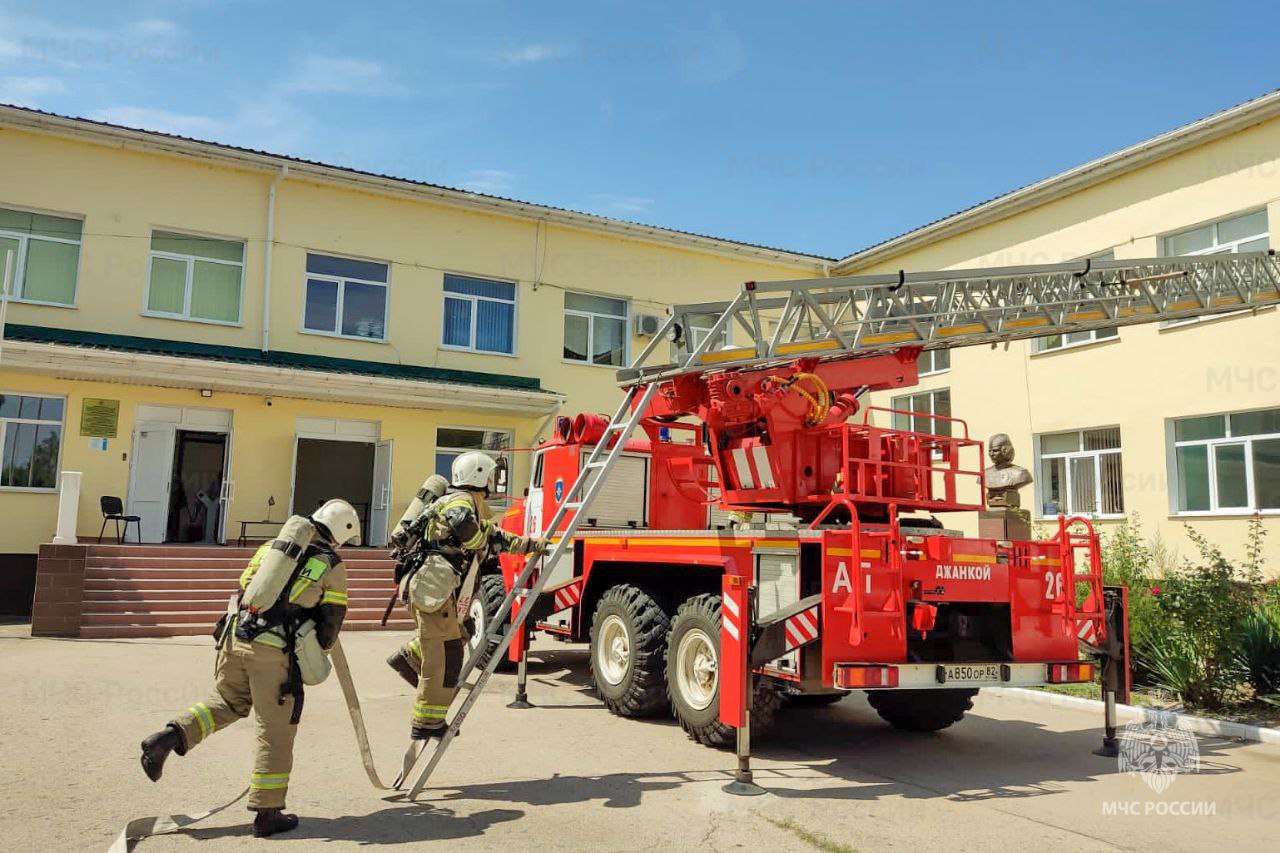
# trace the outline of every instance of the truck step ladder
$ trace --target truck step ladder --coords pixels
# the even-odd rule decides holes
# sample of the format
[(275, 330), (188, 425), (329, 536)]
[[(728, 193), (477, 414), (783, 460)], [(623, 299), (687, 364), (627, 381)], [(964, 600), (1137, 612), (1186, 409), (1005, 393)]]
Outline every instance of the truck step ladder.
[[(678, 337), (696, 325), (701, 335), (681, 363), (648, 365), (643, 358), (617, 374), (622, 387), (725, 368), (756, 368), (812, 356), (823, 361), (888, 352), (914, 345), (926, 350), (990, 344), (1101, 328), (1189, 319), (1280, 304), (1280, 258), (1269, 252), (1129, 260), (1088, 260), (1060, 264), (746, 283), (733, 300), (674, 306), (668, 323), (645, 351), (647, 355), (675, 321)], [(709, 315), (717, 319), (707, 328)]]
[[(657, 390), (657, 385), (632, 386), (571, 487), (545, 529), (559, 537), (548, 554), (541, 558), (527, 560), (497, 611), (489, 621), (491, 632), (472, 650), (459, 675), (460, 700), (442, 736), (436, 742), (426, 764), (409, 790), (408, 798), (413, 799), (419, 794), (436, 768), (518, 632), (522, 631), (534, 608), (527, 605), (538, 600), (556, 564), (573, 546), (573, 537), (602, 484), (608, 469), (621, 454), (628, 438), (639, 423)], [(481, 652), (490, 643), (496, 643), (486, 666), (477, 672), (477, 662)], [(526, 606), (519, 607), (508, 621), (514, 601), (525, 595)], [(589, 482), (588, 471), (599, 470), (601, 474)], [(406, 771), (402, 783), (410, 774)]]

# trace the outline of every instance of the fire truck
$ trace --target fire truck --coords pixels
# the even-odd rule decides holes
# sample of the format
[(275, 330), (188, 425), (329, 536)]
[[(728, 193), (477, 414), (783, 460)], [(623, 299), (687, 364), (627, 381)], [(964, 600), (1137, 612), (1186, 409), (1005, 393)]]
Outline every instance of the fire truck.
[[(531, 629), (589, 645), (590, 671), (598, 695), (611, 712), (628, 717), (673, 714), (690, 737), (710, 746), (738, 745), (741, 772), (752, 733), (766, 730), (782, 703), (822, 704), (862, 690), (880, 717), (899, 729), (932, 732), (959, 722), (981, 688), (1089, 682), (1102, 666), (1110, 745), (1114, 747), (1114, 701), (1126, 689), (1123, 590), (1104, 590), (1099, 538), (1088, 517), (1058, 517), (1044, 538), (1008, 535), (976, 539), (947, 518), (988, 510), (983, 444), (958, 417), (892, 411), (868, 403), (870, 392), (898, 392), (917, 384), (917, 357), (931, 349), (997, 344), (1040, 336), (1257, 309), (1280, 303), (1280, 265), (1270, 252), (1222, 256), (1110, 261), (744, 284), (732, 300), (672, 307), (661, 331), (617, 380), (625, 396), (614, 416), (583, 414), (558, 419), (553, 437), (533, 450), (531, 485), (501, 519), (505, 530), (552, 538), (553, 549), (542, 561), (506, 556), (488, 565), (470, 609), (478, 627), (463, 677), (485, 665), (449, 729), (452, 735), (488, 676), (505, 660), (520, 664), (519, 708)], [(413, 789), (419, 791), (438, 754)]]

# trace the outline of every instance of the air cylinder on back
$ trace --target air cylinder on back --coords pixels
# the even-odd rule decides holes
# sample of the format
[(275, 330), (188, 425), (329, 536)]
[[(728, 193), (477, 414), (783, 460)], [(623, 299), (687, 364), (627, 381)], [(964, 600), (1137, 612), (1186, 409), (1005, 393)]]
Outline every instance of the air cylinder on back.
[(259, 564), (242, 596), (241, 606), (255, 613), (265, 611), (276, 603), (297, 566), (298, 559), (316, 535), (316, 528), (308, 518), (295, 515), (288, 519), (261, 558)]

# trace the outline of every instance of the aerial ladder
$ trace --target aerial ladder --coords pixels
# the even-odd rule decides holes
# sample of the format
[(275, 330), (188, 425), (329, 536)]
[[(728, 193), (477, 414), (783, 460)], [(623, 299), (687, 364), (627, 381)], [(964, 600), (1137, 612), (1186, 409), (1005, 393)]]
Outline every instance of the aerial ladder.
[[(631, 434), (647, 416), (722, 417), (724, 408), (708, 406), (708, 399), (731, 391), (734, 377), (757, 376), (765, 383), (788, 382), (788, 376), (838, 376), (844, 385), (856, 385), (859, 365), (867, 365), (868, 381), (859, 390), (886, 386), (875, 365), (889, 355), (901, 362), (927, 350), (1001, 343), (1049, 335), (1260, 310), (1280, 304), (1280, 261), (1271, 251), (1225, 255), (1131, 260), (1085, 260), (1061, 264), (870, 275), (773, 282), (746, 282), (731, 300), (674, 306), (662, 327), (631, 365), (616, 374), (625, 395), (546, 528), (557, 535), (547, 555), (526, 561), (460, 672), (461, 691), (445, 732), (436, 742), (408, 793), (411, 800), (422, 791), (515, 638), (521, 634), (558, 561), (569, 553), (576, 533)], [(826, 395), (825, 384), (810, 385), (807, 393), (830, 418), (840, 417), (841, 400), (816, 399)], [(670, 341), (683, 346), (676, 361), (658, 360)], [(745, 420), (719, 424), (724, 429), (748, 428)], [(408, 782), (414, 765), (408, 763), (397, 788)], [(834, 502), (811, 521), (816, 525), (834, 508)], [(691, 340), (695, 317), (700, 336)], [(478, 664), (491, 645), (486, 666)]]

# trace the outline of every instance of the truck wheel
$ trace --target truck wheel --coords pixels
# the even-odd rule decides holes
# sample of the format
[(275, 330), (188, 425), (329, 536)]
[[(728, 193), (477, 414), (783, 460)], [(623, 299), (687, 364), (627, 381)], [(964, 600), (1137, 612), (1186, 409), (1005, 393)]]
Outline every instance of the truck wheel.
[[(479, 646), (481, 639), (490, 628), (493, 616), (497, 613), (506, 595), (506, 589), (502, 574), (488, 574), (480, 577), (469, 610), (469, 616), (473, 624), (473, 633), (468, 644), (473, 650)], [(478, 662), (478, 666), (483, 667), (487, 665), (492, 652), (496, 647), (496, 642), (489, 642)], [(505, 655), (496, 670), (502, 672), (512, 671), (515, 667)]]
[(620, 716), (635, 717), (654, 715), (666, 710), (667, 703), (662, 679), (665, 661), (666, 637), (670, 622), (670, 616), (646, 590), (632, 584), (621, 584), (605, 590), (595, 611), (590, 632), (590, 663), (597, 694), (609, 710)]
[[(688, 599), (678, 609), (667, 640), (667, 691), (672, 708), (682, 727), (690, 737), (708, 746), (721, 747), (734, 745), (737, 731), (719, 721), (719, 679), (721, 616), (721, 596), (712, 594), (701, 594)], [(751, 720), (752, 737), (763, 735), (771, 726), (781, 702), (780, 693), (771, 679), (755, 678)]]
[(919, 732), (931, 732), (941, 730), (961, 720), (966, 712), (973, 707), (972, 699), (978, 693), (978, 689), (925, 689), (921, 690), (874, 690), (867, 693), (869, 703), (885, 721), (900, 730)]

